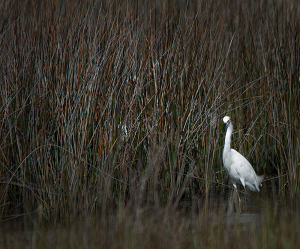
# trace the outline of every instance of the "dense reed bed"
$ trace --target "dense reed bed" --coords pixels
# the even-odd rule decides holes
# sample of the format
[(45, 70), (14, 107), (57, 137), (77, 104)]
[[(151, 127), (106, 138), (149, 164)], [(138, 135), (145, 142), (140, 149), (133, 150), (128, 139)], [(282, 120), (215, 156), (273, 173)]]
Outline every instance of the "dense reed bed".
[[(121, 229), (128, 229), (128, 236), (134, 237), (134, 227), (144, 219), (150, 222), (150, 229), (155, 229), (164, 212), (179, 227), (189, 227), (186, 231), (188, 245), (193, 240), (195, 220), (180, 224), (182, 212), (190, 219), (199, 220), (209, 216), (208, 208), (223, 207), (232, 188), (222, 164), (221, 157), (224, 138), (220, 125), (222, 116), (232, 117), (235, 131), (232, 146), (243, 154), (252, 164), (256, 172), (267, 176), (261, 192), (244, 196), (246, 201), (252, 198), (260, 201), (251, 207), (245, 204), (244, 209), (252, 212), (267, 202), (271, 210), (279, 206), (297, 207), (300, 175), (299, 167), (300, 49), (300, 7), (297, 1), (95, 1), (8, 1), (0, 2), (0, 121), (0, 173), (0, 212), (2, 222), (20, 217), (41, 224), (56, 224), (82, 217), (98, 217), (103, 225), (100, 230), (111, 223), (102, 221), (116, 215), (118, 222), (130, 216)], [(179, 234), (179, 229), (167, 235), (166, 242)], [(152, 214), (141, 219), (146, 209)], [(277, 224), (289, 220), (280, 218)], [(266, 218), (266, 223), (271, 222), (272, 218)], [(185, 243), (181, 237), (179, 243)]]

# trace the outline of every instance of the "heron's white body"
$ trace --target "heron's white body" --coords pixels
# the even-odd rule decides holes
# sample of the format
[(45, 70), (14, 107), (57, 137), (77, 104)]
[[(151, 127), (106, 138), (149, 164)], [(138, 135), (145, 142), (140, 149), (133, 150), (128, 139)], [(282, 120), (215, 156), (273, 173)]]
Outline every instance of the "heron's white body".
[(231, 137), (233, 129), (233, 127), (229, 117), (225, 116), (223, 120), (227, 127), (224, 150), (223, 151), (223, 164), (235, 189), (236, 189), (236, 183), (241, 183), (245, 190), (245, 186), (249, 187), (253, 191), (259, 191), (259, 186), (261, 186), (261, 182), (265, 176), (257, 176), (254, 170), (251, 165), (246, 158), (241, 155), (240, 153), (235, 150), (230, 148)]

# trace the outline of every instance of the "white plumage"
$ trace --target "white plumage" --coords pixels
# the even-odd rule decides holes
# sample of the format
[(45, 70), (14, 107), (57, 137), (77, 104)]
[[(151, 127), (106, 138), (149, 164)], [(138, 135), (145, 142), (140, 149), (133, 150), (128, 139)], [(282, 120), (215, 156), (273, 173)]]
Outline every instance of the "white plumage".
[(245, 185), (251, 190), (254, 191), (259, 191), (259, 186), (261, 186), (261, 183), (265, 176), (257, 176), (254, 170), (251, 165), (246, 158), (241, 155), (240, 153), (235, 150), (230, 148), (231, 136), (233, 131), (233, 127), (230, 119), (227, 115), (223, 119), (224, 125), (226, 129), (225, 143), (222, 158), (223, 156), (223, 164), (235, 189), (237, 190), (236, 183), (241, 183), (246, 191)]

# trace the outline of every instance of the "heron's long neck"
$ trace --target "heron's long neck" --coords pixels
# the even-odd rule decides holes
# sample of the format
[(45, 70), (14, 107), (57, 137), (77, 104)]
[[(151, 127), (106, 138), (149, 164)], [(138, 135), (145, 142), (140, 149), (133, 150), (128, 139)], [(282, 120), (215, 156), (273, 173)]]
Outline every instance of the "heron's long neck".
[(229, 125), (230, 126), (228, 126), (225, 138), (225, 142), (224, 151), (230, 151), (231, 135), (232, 135), (233, 127), (231, 123), (231, 121)]

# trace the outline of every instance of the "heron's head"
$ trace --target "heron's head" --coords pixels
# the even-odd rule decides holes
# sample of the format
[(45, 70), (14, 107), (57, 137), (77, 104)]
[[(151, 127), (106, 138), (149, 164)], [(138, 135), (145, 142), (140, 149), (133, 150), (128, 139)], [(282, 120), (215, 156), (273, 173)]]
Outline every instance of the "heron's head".
[(223, 118), (223, 124), (224, 122), (223, 129), (223, 131), (226, 127), (226, 130), (230, 123), (230, 117), (226, 116)]
[(225, 124), (229, 123), (230, 119), (230, 117), (226, 116), (223, 118), (224, 125)]

